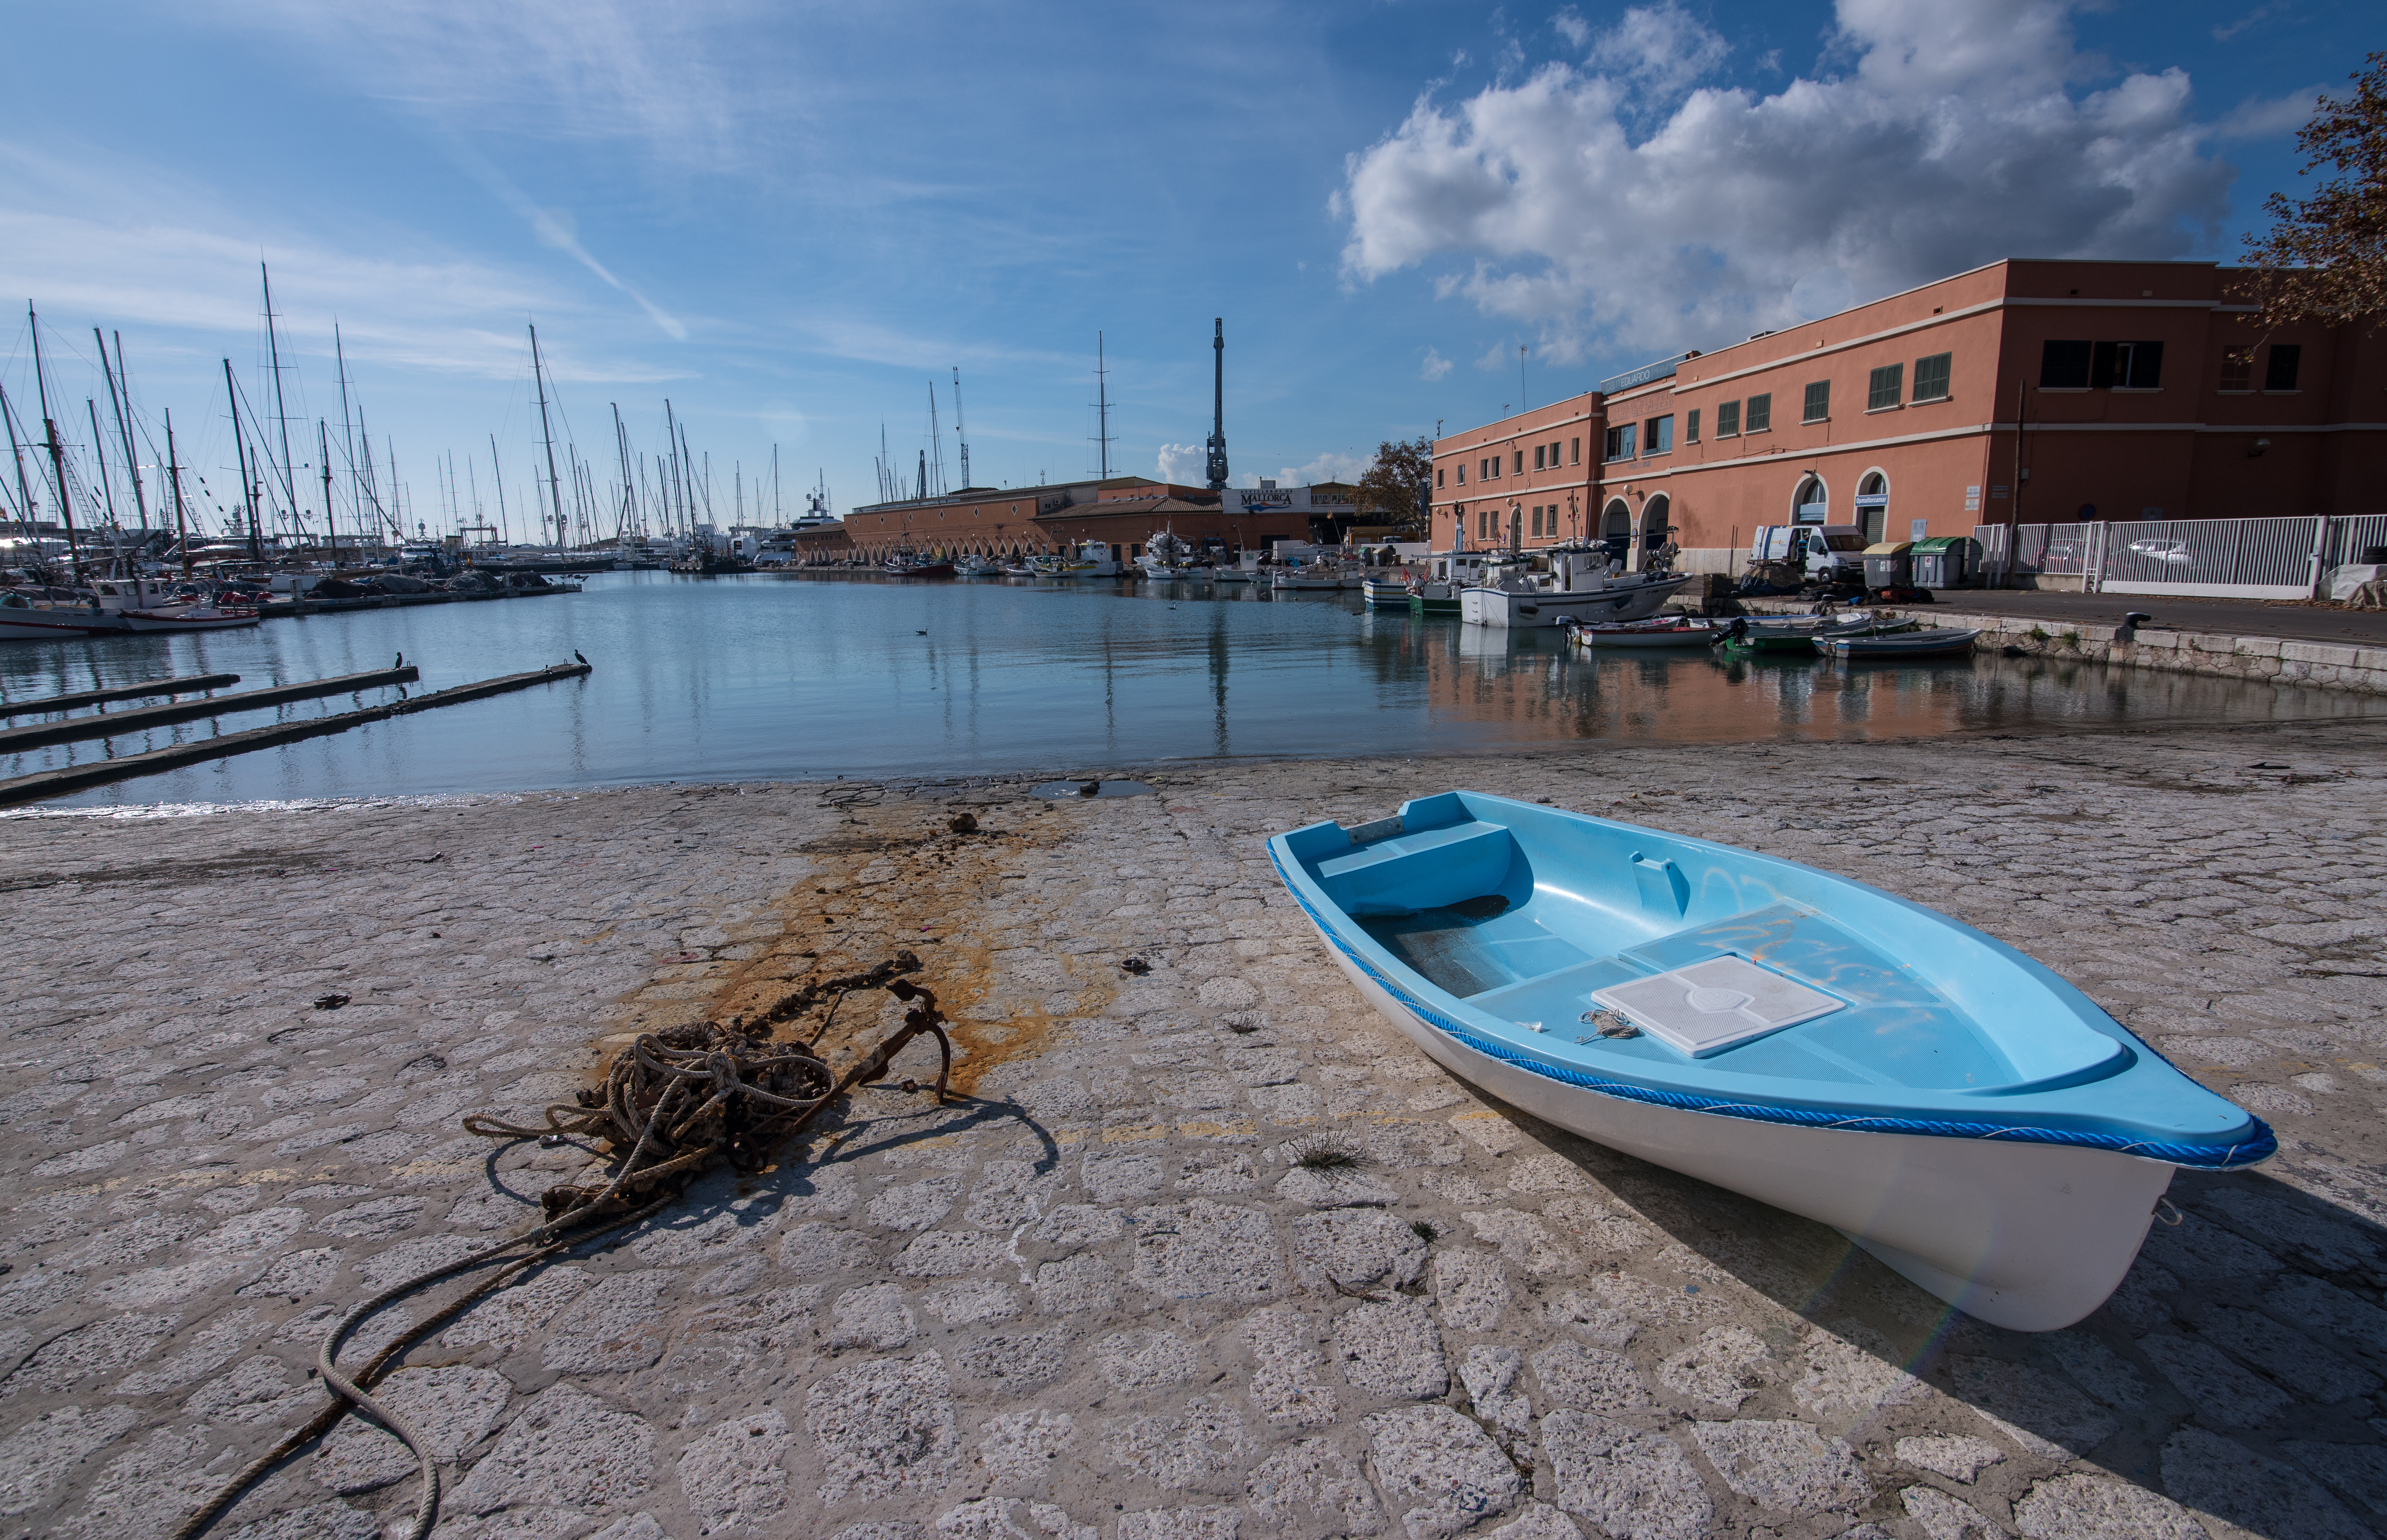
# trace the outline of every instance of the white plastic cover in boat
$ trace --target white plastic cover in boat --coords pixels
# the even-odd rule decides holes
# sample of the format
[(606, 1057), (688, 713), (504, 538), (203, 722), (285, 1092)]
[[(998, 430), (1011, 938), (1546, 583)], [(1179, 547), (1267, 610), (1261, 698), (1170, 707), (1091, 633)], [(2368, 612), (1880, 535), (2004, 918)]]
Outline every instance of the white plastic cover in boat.
[(1706, 1057), (1744, 1041), (1841, 1010), (1845, 1003), (1737, 955), (1726, 955), (1591, 992), (1591, 999), (1693, 1057)]

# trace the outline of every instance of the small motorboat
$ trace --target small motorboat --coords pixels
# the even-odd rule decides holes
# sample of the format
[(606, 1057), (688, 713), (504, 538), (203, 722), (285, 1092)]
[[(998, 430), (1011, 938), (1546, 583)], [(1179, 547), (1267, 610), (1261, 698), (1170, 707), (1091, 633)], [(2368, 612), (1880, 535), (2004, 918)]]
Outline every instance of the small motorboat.
[(184, 632), (242, 628), (259, 625), (259, 612), (255, 607), (240, 607), (196, 600), (145, 609), (121, 612), (131, 630), (137, 633)]
[(1702, 648), (1713, 645), (1718, 632), (1709, 622), (1679, 616), (1637, 622), (1581, 624), (1568, 628), (1575, 645), (1600, 649), (1622, 648)]
[(1969, 654), (1979, 634), (1977, 629), (1937, 628), (1890, 632), (1814, 637), (1812, 645), (1816, 650), (1830, 656), (1861, 660), (1906, 658)]
[(1581, 549), (1561, 547), (1529, 553), (1511, 550), (1503, 561), (1486, 564), (1474, 583), (1459, 589), (1461, 621), (1468, 625), (1510, 629), (1553, 628), (1564, 625), (1632, 621), (1653, 616), (1665, 601), (1690, 581), (1688, 574), (1610, 573), (1611, 560), (1605, 547)]
[(961, 558), (954, 563), (954, 575), (963, 578), (1003, 575), (1004, 568), (990, 557), (973, 554)]
[(1411, 1041), (1447, 1069), (1527, 1112), (1591, 1140), (1829, 1225), (1923, 1288), (1991, 1324), (2028, 1332), (2065, 1328), (2100, 1306), (2129, 1269), (2176, 1169), (2232, 1170), (2267, 1159), (2277, 1143), (2263, 1121), (2187, 1078), (2067, 982), (2014, 949), (1932, 910), (1822, 870), (1720, 844), (1471, 791), (1405, 802), (1396, 815), (1352, 827), (1323, 821), (1269, 840), (1276, 868), (1353, 983)]
[(1797, 615), (1761, 618), (1737, 617), (1727, 625), (1716, 629), (1714, 638), (1727, 652), (1738, 655), (1782, 653), (1812, 656), (1819, 638), (1854, 635), (1879, 636), (1914, 628), (1917, 624), (1910, 620), (1886, 619), (1866, 611), (1845, 614)]
[(1408, 578), (1369, 576), (1363, 579), (1362, 591), (1365, 603), (1371, 608), (1401, 609), (1406, 610), (1410, 607), (1411, 587)]

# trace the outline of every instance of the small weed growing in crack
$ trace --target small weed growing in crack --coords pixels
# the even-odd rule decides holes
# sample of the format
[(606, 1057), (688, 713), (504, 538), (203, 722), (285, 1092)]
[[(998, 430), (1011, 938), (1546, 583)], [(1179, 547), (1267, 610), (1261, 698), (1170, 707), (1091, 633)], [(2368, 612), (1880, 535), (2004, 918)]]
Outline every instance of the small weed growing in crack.
[(1361, 1158), (1358, 1152), (1342, 1143), (1328, 1140), (1317, 1140), (1296, 1147), (1293, 1164), (1298, 1168), (1314, 1170), (1353, 1169), (1361, 1164)]
[(1410, 1220), (1410, 1228), (1418, 1235), (1421, 1240), (1430, 1244), (1440, 1238), (1440, 1231), (1431, 1222), (1422, 1218)]

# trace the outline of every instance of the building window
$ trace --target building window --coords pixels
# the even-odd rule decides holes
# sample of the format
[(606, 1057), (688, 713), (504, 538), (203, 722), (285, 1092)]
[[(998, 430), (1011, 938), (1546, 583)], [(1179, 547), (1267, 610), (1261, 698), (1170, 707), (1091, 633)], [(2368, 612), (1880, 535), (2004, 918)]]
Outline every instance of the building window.
[(2217, 389), (2226, 392), (2251, 392), (2253, 387), (2254, 347), (2250, 345), (2224, 347)]
[(1435, 488), (1440, 489), (1445, 488), (1445, 468), (1437, 467), (1435, 471)]
[(1811, 423), (1828, 420), (1830, 387), (1828, 381), (1809, 383), (1804, 388), (1802, 416), (1802, 422)]
[(1456, 475), (1456, 485), (1465, 486), (1465, 472), (1463, 462), (1459, 462), (1454, 467)]
[(1770, 430), (1770, 393), (1750, 396), (1747, 398), (1743, 431), (1749, 435)]
[(1670, 414), (1648, 420), (1646, 424), (1644, 454), (1652, 456), (1670, 452), (1673, 446), (1673, 417)]
[(2266, 391), (2295, 391), (2298, 387), (2301, 345), (2272, 344), (2268, 349), (2264, 387)]
[(2087, 389), (2090, 385), (2092, 356), (2095, 345), (2086, 340), (2048, 340), (2043, 343), (2040, 389)]
[(2090, 383), (2092, 388), (2159, 389), (2163, 346), (2160, 341), (2132, 341), (2128, 342), (2102, 342), (2095, 344)]
[(1524, 470), (1524, 452), (1521, 449), (1514, 451), (1513, 459), (1514, 472), (1518, 474), (1522, 474)]
[(1551, 468), (1556, 469), (1561, 464), (1560, 450), (1560, 446), (1558, 442), (1554, 441), (1548, 445), (1548, 463)]
[(1534, 449), (1534, 468), (1537, 471), (1545, 469), (1544, 457), (1544, 447), (1537, 444)]
[(1871, 411), (1898, 407), (1902, 404), (1904, 364), (1892, 364), (1875, 368), (1870, 372), (1867, 411)]
[(1686, 444), (1695, 444), (1699, 441), (1700, 423), (1700, 410), (1692, 408), (1686, 414), (1685, 438)]
[(1570, 450), (1570, 464), (1580, 464), (1580, 458), (1581, 439), (1577, 437), (1569, 439)]
[(1633, 459), (1636, 453), (1636, 428), (1634, 423), (1609, 428), (1606, 434), (1605, 459), (1611, 461)]
[(1916, 360), (1914, 367), (1913, 401), (1917, 403), (1948, 399), (1950, 395), (1951, 369), (1951, 353), (1942, 353)]
[(1738, 435), (1740, 429), (1741, 403), (1737, 400), (1720, 402), (1716, 410), (1715, 437), (1724, 438)]
[(1534, 537), (1541, 537), (1544, 533), (1544, 510), (1542, 505), (1534, 505), (1531, 511), (1531, 518), (1532, 533)]

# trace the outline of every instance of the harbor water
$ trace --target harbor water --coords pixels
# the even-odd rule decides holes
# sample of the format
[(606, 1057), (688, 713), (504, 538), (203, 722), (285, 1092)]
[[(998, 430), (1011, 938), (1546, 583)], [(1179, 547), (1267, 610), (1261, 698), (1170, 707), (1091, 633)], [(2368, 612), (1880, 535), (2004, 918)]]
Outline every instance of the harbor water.
[[(897, 582), (865, 574), (714, 577), (628, 572), (597, 575), (579, 595), (312, 614), (214, 634), (0, 644), (0, 690), (9, 701), (178, 675), (236, 672), (240, 689), (387, 667), (400, 654), (423, 672), (417, 693), (586, 655), (588, 676), (85, 791), (69, 804), (183, 803), (509, 791), (658, 782), (956, 776), (1043, 770), (1068, 776), (1188, 758), (1506, 753), (1570, 746), (1911, 738), (2093, 726), (2242, 722), (2387, 713), (2378, 698), (2143, 670), (1993, 656), (1866, 664), (1774, 657), (1728, 663), (1699, 651), (1588, 655), (1555, 632), (1511, 634), (1363, 606), (1357, 592), (1275, 596), (1248, 585), (1029, 581)], [(379, 702), (378, 690), (1, 756), (0, 776), (15, 776)]]

